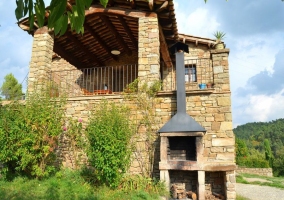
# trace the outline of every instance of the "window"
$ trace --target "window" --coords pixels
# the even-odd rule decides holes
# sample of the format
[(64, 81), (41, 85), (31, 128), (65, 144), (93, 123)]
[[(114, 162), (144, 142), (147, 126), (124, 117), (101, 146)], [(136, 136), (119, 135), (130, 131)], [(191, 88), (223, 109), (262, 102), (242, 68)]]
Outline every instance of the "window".
[(195, 82), (197, 81), (196, 76), (196, 65), (185, 65), (185, 82)]

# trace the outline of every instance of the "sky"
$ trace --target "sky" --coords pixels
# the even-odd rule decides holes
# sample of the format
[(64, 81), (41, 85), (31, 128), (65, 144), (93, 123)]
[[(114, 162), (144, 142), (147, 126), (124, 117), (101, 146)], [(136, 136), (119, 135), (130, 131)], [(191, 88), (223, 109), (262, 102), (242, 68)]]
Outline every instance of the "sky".
[[(284, 3), (280, 0), (229, 0), (228, 2), (224, 0), (209, 0), (206, 5), (203, 0), (174, 0), (175, 10), (178, 26), (179, 33), (194, 35), (203, 37), (214, 38), (213, 33), (217, 31), (222, 31), (226, 33), (225, 39), (226, 47), (230, 49), (229, 61), (230, 71), (230, 81), (232, 96), (232, 105), (233, 127), (251, 122), (266, 122), (280, 118), (284, 118)], [(0, 1), (0, 85), (2, 85), (5, 75), (12, 73), (25, 88), (25, 77), (27, 76), (29, 63), (31, 55), (32, 37), (18, 27), (14, 13), (15, 7), (15, 1)]]

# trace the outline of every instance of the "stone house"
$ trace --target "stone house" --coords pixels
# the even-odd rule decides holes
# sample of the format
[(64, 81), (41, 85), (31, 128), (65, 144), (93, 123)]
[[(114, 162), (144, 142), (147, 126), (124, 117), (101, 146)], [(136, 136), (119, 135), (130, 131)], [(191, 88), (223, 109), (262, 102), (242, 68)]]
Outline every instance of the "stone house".
[[(153, 83), (157, 81), (162, 81), (162, 87), (154, 99), (158, 100), (154, 106), (155, 116), (155, 124), (158, 128), (155, 132), (155, 144), (154, 161), (146, 163), (151, 169), (153, 175), (165, 181), (170, 188), (172, 185), (196, 192), (199, 200), (207, 199), (211, 194), (219, 194), (230, 200), (236, 199), (235, 184), (235, 138), (232, 130), (231, 97), (228, 59), (229, 49), (215, 49), (216, 41), (211, 39), (182, 34), (178, 33), (173, 0), (134, 0), (130, 1), (110, 0), (106, 9), (101, 6), (98, 0), (94, 0), (92, 6), (85, 12), (86, 18), (84, 26), (85, 31), (84, 35), (79, 35), (69, 30), (62, 36), (54, 36), (53, 32), (44, 27), (40, 28), (35, 27), (30, 33), (34, 37), (28, 82), (28, 92), (34, 91), (33, 83), (48, 79), (57, 85), (55, 95), (59, 95), (63, 91), (67, 91), (68, 97), (66, 112), (66, 117), (82, 118), (84, 122), (88, 121), (89, 112), (95, 104), (99, 103), (103, 99), (119, 103), (132, 104), (123, 98), (123, 93), (128, 85), (138, 78), (142, 82)], [(201, 129), (163, 131), (162, 127), (174, 116), (177, 110), (177, 82), (176, 57), (169, 52), (169, 48), (177, 42), (181, 42), (189, 46), (189, 53), (184, 52), (184, 64), (182, 70), (182, 78), (184, 85), (185, 111)], [(142, 153), (133, 159), (130, 170), (131, 173), (142, 173), (141, 159), (146, 155)], [(30, 29), (26, 18), (25, 19), (19, 22), (19, 27), (26, 31)], [(63, 158), (63, 165), (70, 166), (72, 162), (67, 155)], [(142, 137), (136, 143), (144, 143), (147, 139)], [(137, 131), (143, 136), (145, 129), (141, 128)], [(132, 115), (142, 115), (140, 111), (135, 111)], [(213, 87), (200, 85), (212, 83)]]

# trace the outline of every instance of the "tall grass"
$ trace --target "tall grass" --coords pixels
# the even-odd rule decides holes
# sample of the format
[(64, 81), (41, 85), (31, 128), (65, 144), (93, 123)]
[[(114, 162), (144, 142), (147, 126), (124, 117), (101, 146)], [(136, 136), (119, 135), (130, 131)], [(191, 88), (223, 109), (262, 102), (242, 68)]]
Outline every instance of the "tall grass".
[(128, 200), (152, 200), (159, 199), (161, 195), (166, 195), (166, 191), (163, 183), (142, 177), (143, 176), (125, 176), (118, 189), (114, 189), (104, 186), (97, 187), (95, 177), (88, 178), (86, 171), (82, 177), (82, 171), (74, 171), (66, 169), (56, 173), (55, 176), (41, 180), (18, 177), (11, 181), (0, 179), (0, 200), (30, 200), (34, 199), (38, 200), (42, 199), (43, 200), (115, 200), (119, 199)]

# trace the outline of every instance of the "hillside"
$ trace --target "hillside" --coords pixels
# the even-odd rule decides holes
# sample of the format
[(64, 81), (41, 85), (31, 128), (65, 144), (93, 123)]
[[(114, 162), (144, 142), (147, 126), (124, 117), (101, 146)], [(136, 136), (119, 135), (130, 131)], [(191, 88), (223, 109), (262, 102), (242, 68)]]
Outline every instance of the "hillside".
[(264, 141), (268, 140), (268, 144), (269, 150), (271, 147), (272, 155), (272, 159), (270, 160), (272, 168), (276, 175), (280, 176), (284, 176), (284, 119), (278, 119), (270, 122), (260, 122), (248, 123), (237, 127), (233, 130), (236, 136), (237, 150), (237, 162), (238, 162), (252, 158), (259, 160), (265, 160), (269, 161), (267, 153), (271, 153), (265, 148)]
[(254, 148), (262, 150), (263, 148), (263, 143), (264, 139), (268, 139), (270, 142), (272, 151), (274, 152), (278, 149), (282, 147), (283, 147), (284, 141), (284, 119), (279, 119), (269, 122), (259, 122), (249, 123), (239, 126), (234, 129), (233, 130), (237, 138), (245, 140), (247, 145), (249, 148), (254, 147)]

